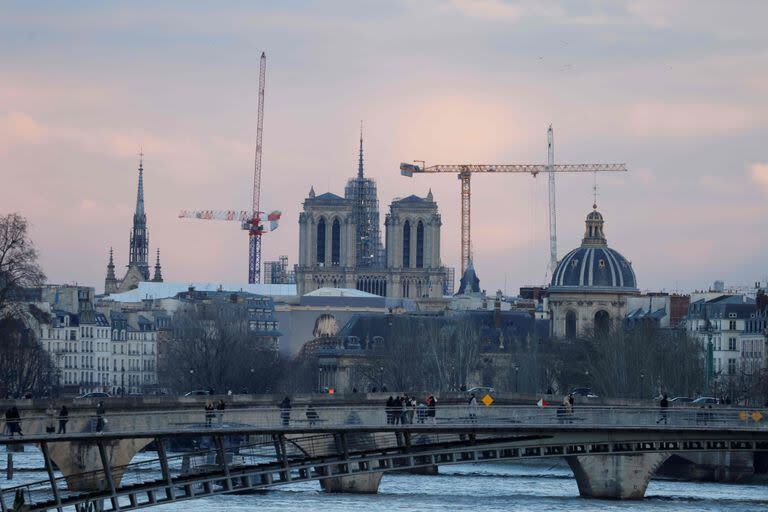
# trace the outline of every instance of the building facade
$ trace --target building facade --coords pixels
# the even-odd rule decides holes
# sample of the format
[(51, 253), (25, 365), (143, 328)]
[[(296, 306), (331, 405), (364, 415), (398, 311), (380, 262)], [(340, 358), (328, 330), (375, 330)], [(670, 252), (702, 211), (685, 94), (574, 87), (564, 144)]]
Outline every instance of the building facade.
[(443, 296), (447, 273), (440, 260), (440, 229), (442, 224), (436, 203), (431, 192), (424, 198), (414, 195), (392, 201), (384, 223), (386, 228), (386, 247), (382, 248), (379, 232), (379, 214), (375, 183), (363, 175), (362, 138), (357, 177), (350, 180), (345, 190), (345, 198), (329, 192), (319, 195), (311, 188), (299, 217), (299, 261), (295, 268), (296, 280), (299, 296), (323, 287), (355, 289), (386, 297), (418, 299), (439, 298)]
[(548, 292), (547, 301), (551, 322), (551, 335), (555, 338), (573, 339), (590, 333), (605, 334), (625, 320), (629, 312), (628, 299), (638, 295), (635, 273), (630, 262), (616, 250), (609, 248), (604, 232), (604, 219), (595, 206), (586, 218), (586, 230), (581, 246), (567, 253), (559, 262), (553, 274)]

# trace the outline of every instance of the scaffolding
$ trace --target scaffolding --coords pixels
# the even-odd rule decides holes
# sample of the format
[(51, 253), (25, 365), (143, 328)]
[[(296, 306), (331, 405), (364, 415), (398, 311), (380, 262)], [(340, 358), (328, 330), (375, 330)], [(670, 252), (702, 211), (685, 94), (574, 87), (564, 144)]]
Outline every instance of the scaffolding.
[(281, 255), (278, 261), (268, 261), (264, 262), (264, 278), (263, 282), (266, 284), (296, 284), (295, 272), (288, 270), (288, 257), (285, 255)]
[(376, 183), (373, 179), (365, 178), (363, 168), (363, 140), (361, 127), (358, 167), (357, 177), (349, 179), (345, 188), (345, 198), (351, 201), (353, 205), (353, 221), (356, 227), (356, 267), (361, 268), (380, 268), (385, 266), (385, 251), (381, 242), (379, 208)]

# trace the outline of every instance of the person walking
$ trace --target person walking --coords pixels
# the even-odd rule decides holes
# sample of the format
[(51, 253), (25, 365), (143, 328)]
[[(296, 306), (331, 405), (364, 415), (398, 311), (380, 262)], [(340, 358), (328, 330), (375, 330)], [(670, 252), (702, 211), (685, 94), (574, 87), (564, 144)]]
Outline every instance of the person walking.
[(97, 405), (96, 412), (96, 418), (97, 416), (96, 425), (96, 432), (102, 432), (104, 428), (105, 424), (105, 417), (104, 419), (105, 410), (103, 402), (99, 401)]
[(436, 424), (436, 404), (437, 402), (434, 395), (430, 394), (427, 398), (426, 404), (427, 408), (427, 416), (431, 424)]
[(390, 395), (387, 400), (385, 406), (386, 422), (389, 426), (394, 423), (393, 416), (393, 406), (394, 400), (392, 396)]
[(280, 405), (280, 414), (283, 426), (287, 427), (290, 423), (290, 417), (291, 403), (290, 398), (286, 396), (282, 401)]
[(216, 408), (217, 412), (216, 414), (217, 416), (218, 423), (220, 426), (223, 425), (224, 416), (224, 412), (226, 408), (226, 405), (223, 399), (220, 399), (217, 404)]
[(478, 404), (477, 399), (475, 393), (472, 393), (468, 401), (468, 409), (470, 422), (476, 423), (477, 419), (477, 414)]
[(400, 424), (409, 424), (408, 417), (408, 409), (410, 400), (407, 394), (404, 394), (400, 399)]
[(215, 409), (212, 401), (207, 401), (204, 407), (206, 427), (211, 427), (213, 419), (215, 415)]
[(66, 434), (66, 428), (68, 421), (68, 417), (69, 413), (68, 409), (66, 405), (62, 405), (61, 409), (59, 410), (58, 417), (58, 423), (59, 425), (58, 430), (58, 434)]
[(668, 423), (668, 408), (669, 404), (668, 397), (666, 393), (664, 393), (661, 400), (659, 404), (660, 410), (660, 415), (656, 422), (658, 425), (662, 420), (665, 425)]

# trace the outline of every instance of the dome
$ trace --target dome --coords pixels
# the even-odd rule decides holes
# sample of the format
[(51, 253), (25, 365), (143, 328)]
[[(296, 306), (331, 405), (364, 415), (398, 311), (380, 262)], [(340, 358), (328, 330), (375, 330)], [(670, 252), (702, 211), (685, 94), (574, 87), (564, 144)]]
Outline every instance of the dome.
[(551, 291), (612, 291), (637, 292), (636, 278), (630, 262), (616, 250), (609, 248), (603, 230), (603, 216), (595, 209), (587, 215), (585, 236), (580, 247), (571, 251), (561, 259), (554, 271), (550, 286)]

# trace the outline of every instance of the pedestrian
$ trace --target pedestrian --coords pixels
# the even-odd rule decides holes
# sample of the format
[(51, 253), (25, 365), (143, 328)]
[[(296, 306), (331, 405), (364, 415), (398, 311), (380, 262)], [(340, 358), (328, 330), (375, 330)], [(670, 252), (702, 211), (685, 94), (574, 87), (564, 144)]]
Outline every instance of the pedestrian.
[(427, 408), (425, 404), (423, 403), (419, 403), (416, 407), (416, 414), (417, 420), (419, 424), (424, 424), (427, 417)]
[(666, 425), (668, 421), (668, 405), (669, 407), (668, 397), (666, 393), (664, 393), (661, 400), (659, 405), (660, 409), (660, 415), (656, 422), (657, 425), (662, 421)]
[(290, 423), (290, 418), (291, 402), (290, 398), (286, 396), (282, 401), (280, 405), (280, 414), (283, 426), (287, 427)]
[(48, 407), (46, 408), (45, 413), (47, 418), (47, 422), (45, 430), (47, 434), (52, 434), (56, 432), (55, 422), (57, 413), (54, 402), (50, 402)]
[(61, 409), (59, 410), (58, 419), (59, 424), (58, 433), (61, 434), (66, 434), (66, 426), (68, 422), (68, 417), (69, 413), (66, 405), (62, 405)]
[(213, 419), (215, 415), (215, 409), (213, 404), (210, 400), (206, 402), (204, 409), (205, 414), (206, 427), (211, 427)]
[(308, 404), (306, 412), (306, 416), (309, 426), (312, 427), (318, 422), (319, 416), (317, 412), (311, 404)]
[(429, 419), (430, 423), (435, 424), (436, 422), (436, 404), (437, 402), (434, 395), (430, 394), (427, 398), (427, 404), (426, 402), (427, 410), (427, 416)]
[(402, 397), (398, 395), (398, 396), (393, 399), (392, 410), (392, 420), (395, 425), (399, 424), (401, 420)]
[(563, 419), (567, 422), (571, 423), (571, 417), (573, 410), (572, 394), (569, 394), (564, 397), (563, 402)]
[(400, 399), (400, 424), (408, 424), (408, 414), (409, 398), (407, 394), (404, 394)]
[(216, 407), (217, 413), (218, 424), (223, 425), (224, 416), (224, 412), (226, 408), (226, 405), (223, 399), (220, 399), (218, 402)]
[(391, 394), (386, 401), (385, 408), (386, 422), (389, 426), (394, 423), (393, 416), (393, 404), (394, 400)]
[(472, 393), (468, 401), (468, 406), (469, 416), (470, 422), (475, 423), (477, 420), (477, 412), (478, 404), (477, 399), (475, 393)]
[(99, 401), (97, 405), (96, 412), (96, 418), (97, 416), (96, 425), (96, 432), (102, 432), (104, 428), (105, 424), (105, 417), (104, 419), (105, 410), (103, 402)]

